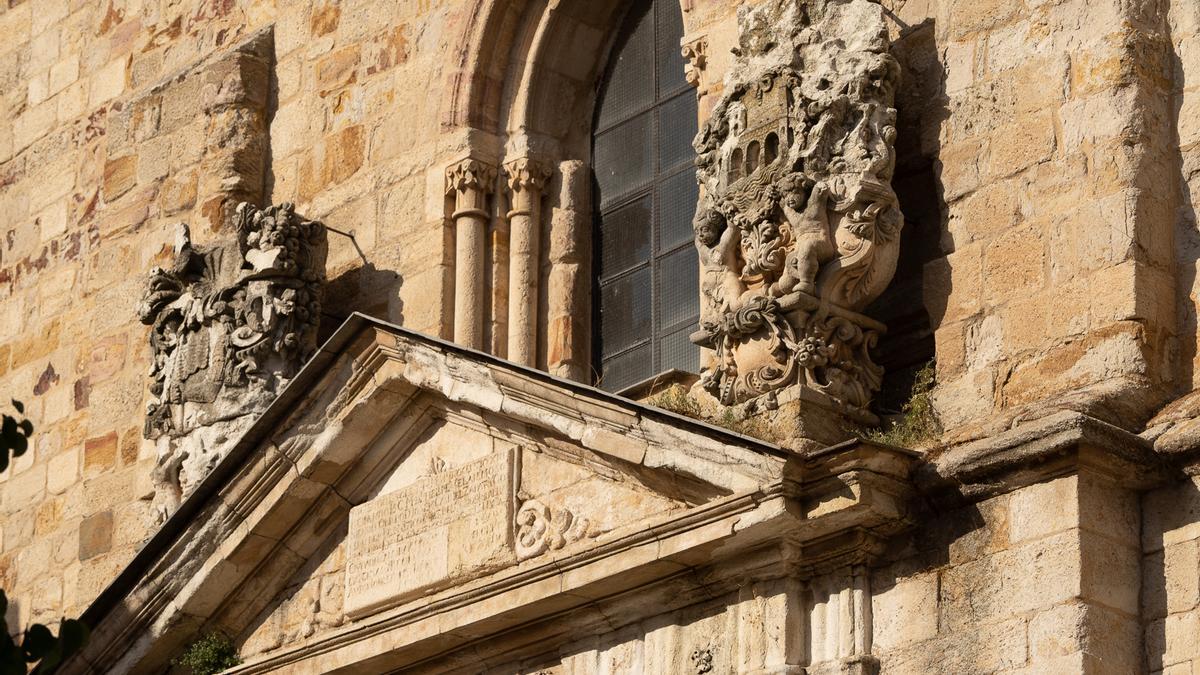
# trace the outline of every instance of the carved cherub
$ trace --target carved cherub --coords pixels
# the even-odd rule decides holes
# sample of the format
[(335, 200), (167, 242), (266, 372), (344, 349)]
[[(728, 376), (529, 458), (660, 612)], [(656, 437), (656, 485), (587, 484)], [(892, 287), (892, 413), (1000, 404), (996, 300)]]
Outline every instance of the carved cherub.
[[(812, 294), (816, 292), (815, 280), (821, 265), (836, 257), (837, 251), (829, 227), (828, 204), (830, 190), (824, 182), (814, 184), (802, 213), (800, 201), (801, 185), (786, 185), (786, 197), (780, 201), (780, 207), (793, 230), (795, 242), (787, 258), (782, 276), (772, 289), (772, 295), (778, 297), (797, 290)], [(790, 183), (804, 180), (800, 174), (793, 174), (783, 180)]]
[(706, 198), (699, 203), (693, 222), (701, 270), (701, 292), (708, 301), (710, 312), (718, 314), (728, 311), (745, 290), (745, 284), (739, 279), (737, 258), (740, 235), (737, 228), (729, 226), (723, 214), (715, 208), (710, 199)]

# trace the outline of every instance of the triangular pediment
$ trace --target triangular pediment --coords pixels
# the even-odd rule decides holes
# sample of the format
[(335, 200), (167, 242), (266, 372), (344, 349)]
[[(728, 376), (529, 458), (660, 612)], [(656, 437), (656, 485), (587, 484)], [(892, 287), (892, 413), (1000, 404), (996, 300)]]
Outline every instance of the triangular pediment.
[[(158, 670), (199, 631), (215, 628), (236, 637), (247, 662), (236, 672), (265, 672), (302, 662), (319, 670), (381, 671), (432, 656), (428, 653), (524, 624), (691, 569), (692, 565), (747, 547), (803, 514), (790, 513), (785, 492), (800, 482), (805, 463), (782, 449), (357, 315), (345, 324), (89, 611), (102, 645), (89, 648), (88, 662), (136, 672)], [(412, 643), (376, 632), (407, 629)], [(379, 652), (381, 660), (358, 661), (357, 655)]]

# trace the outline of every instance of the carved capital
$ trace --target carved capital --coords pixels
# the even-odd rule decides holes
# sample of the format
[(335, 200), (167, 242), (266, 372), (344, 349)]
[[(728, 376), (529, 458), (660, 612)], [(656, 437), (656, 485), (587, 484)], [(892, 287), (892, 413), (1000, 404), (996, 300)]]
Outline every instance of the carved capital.
[(505, 163), (504, 168), (504, 173), (507, 186), (512, 192), (533, 191), (540, 192), (548, 182), (552, 174), (551, 168), (546, 164), (530, 158), (521, 158)]
[(456, 163), (446, 169), (446, 191), (448, 195), (457, 192), (464, 192), (472, 190), (490, 194), (493, 190), (497, 176), (497, 169), (492, 165), (477, 159), (467, 158)]
[(693, 87), (700, 87), (702, 72), (706, 69), (708, 42), (706, 36), (700, 36), (684, 43), (681, 49), (682, 56), (686, 59), (685, 74), (686, 81)]

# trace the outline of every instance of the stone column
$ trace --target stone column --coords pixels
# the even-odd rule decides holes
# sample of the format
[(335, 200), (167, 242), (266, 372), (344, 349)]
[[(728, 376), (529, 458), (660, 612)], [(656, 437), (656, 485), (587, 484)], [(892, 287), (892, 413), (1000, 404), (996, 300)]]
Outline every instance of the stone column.
[(591, 383), (590, 357), (591, 339), (591, 174), (589, 165), (580, 161), (569, 161), (558, 164), (556, 207), (551, 210), (547, 250), (550, 267), (548, 282), (545, 335), (546, 369), (554, 375), (586, 383)]
[(485, 253), (489, 214), (487, 210), (487, 199), (492, 192), (497, 176), (495, 167), (475, 159), (468, 158), (459, 162), (447, 169), (447, 193), (454, 196), (453, 218), (456, 244), (455, 265), (454, 342), (475, 349), (482, 349), (485, 317)]
[(539, 242), (541, 226), (540, 205), (543, 190), (550, 175), (550, 168), (527, 157), (507, 163), (504, 168), (507, 183), (511, 193), (511, 209), (508, 213), (509, 227), (509, 278), (507, 359), (520, 364), (535, 367), (537, 358), (537, 319), (540, 248)]

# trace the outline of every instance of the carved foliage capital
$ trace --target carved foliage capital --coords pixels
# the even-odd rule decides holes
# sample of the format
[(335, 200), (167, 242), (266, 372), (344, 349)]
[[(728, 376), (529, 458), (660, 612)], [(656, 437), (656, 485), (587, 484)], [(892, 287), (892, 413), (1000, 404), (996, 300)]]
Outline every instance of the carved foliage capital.
[(683, 43), (681, 53), (687, 62), (685, 69), (685, 79), (692, 87), (700, 87), (702, 72), (706, 69), (707, 61), (708, 40), (706, 36), (702, 36)]
[(446, 190), (448, 194), (475, 190), (491, 194), (497, 178), (497, 169), (492, 165), (477, 159), (467, 158), (456, 163), (446, 169)]
[(521, 158), (505, 163), (504, 168), (504, 173), (507, 186), (514, 192), (523, 191), (541, 191), (545, 187), (552, 175), (552, 170), (548, 164), (529, 158)]

